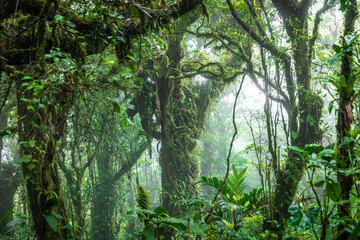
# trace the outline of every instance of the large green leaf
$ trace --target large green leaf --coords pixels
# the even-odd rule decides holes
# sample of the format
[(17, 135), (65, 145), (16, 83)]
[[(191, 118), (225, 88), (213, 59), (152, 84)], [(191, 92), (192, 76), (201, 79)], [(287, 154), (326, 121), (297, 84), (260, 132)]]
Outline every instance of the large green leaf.
[(199, 225), (193, 222), (189, 224), (187, 220), (171, 217), (163, 217), (162, 219), (161, 217), (161, 222), (165, 225), (172, 227), (184, 233), (186, 233), (188, 230), (188, 223), (190, 228), (191, 229), (189, 229), (192, 234), (197, 235), (204, 235), (204, 233)]
[(304, 232), (312, 228), (316, 222), (317, 220), (318, 215), (320, 211), (320, 208), (312, 208), (305, 212), (304, 213), (302, 207), (298, 204), (295, 205), (291, 205), (288, 210), (290, 214), (288, 221), (289, 226), (290, 226), (297, 232)]
[(185, 220), (172, 217), (165, 217), (160, 220), (166, 225), (172, 227), (178, 230), (186, 233), (187, 229), (187, 221)]
[(339, 183), (332, 180), (333, 179), (328, 179), (326, 182), (325, 192), (329, 197), (332, 201), (337, 202), (341, 201), (342, 200), (341, 195), (341, 187)]
[(244, 182), (245, 178), (244, 174), (245, 175), (247, 168), (244, 168), (239, 174), (237, 171), (234, 165), (232, 167), (232, 172), (233, 173), (229, 174), (227, 181), (228, 185), (234, 194), (235, 195), (239, 197), (243, 195), (243, 191), (246, 185)]
[[(217, 177), (210, 178), (210, 177), (208, 178), (204, 176), (202, 176), (200, 181), (197, 183), (201, 183), (205, 185), (213, 187), (217, 189), (219, 189), (223, 181), (218, 179)], [(221, 192), (222, 196), (227, 196), (232, 195), (232, 192), (228, 185), (225, 183), (223, 187)]]
[[(237, 170), (233, 164), (232, 169), (232, 171), (228, 176), (227, 180), (224, 185), (221, 192), (222, 197), (229, 202), (236, 204), (238, 204), (239, 201), (243, 194), (243, 191), (246, 185), (244, 182), (245, 178), (244, 174), (245, 175), (247, 168), (245, 168), (239, 172)], [(203, 176), (199, 182), (200, 183), (219, 189), (223, 182), (223, 181), (218, 179), (217, 177), (209, 178)]]
[(57, 220), (54, 216), (48, 215), (43, 215), (46, 221), (55, 232), (57, 232), (58, 221)]
[(321, 151), (318, 155), (320, 158), (321, 156), (321, 159), (329, 161), (335, 158), (336, 154), (336, 151), (333, 149), (325, 149)]
[(314, 154), (312, 153), (319, 154), (323, 149), (324, 151), (324, 147), (322, 145), (314, 144), (306, 144), (304, 148), (305, 151), (309, 152), (309, 154)]
[(169, 215), (167, 210), (161, 206), (157, 207), (154, 211), (158, 216), (167, 216)]

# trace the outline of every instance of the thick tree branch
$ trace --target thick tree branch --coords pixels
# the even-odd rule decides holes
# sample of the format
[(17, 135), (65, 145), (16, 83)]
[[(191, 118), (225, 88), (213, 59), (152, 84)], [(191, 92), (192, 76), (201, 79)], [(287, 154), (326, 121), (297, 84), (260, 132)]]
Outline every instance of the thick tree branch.
[(245, 31), (249, 33), (252, 38), (261, 46), (266, 49), (275, 57), (286, 60), (286, 61), (290, 61), (291, 59), (290, 55), (288, 55), (285, 51), (278, 48), (278, 47), (261, 37), (243, 21), (235, 9), (230, 0), (226, 0), (229, 6), (230, 10), (232, 14), (235, 19)]
[(250, 11), (255, 22), (257, 28), (261, 36), (266, 39), (268, 38), (265, 30), (262, 24), (261, 18), (257, 12), (256, 12), (254, 8), (254, 4), (248, 0), (245, 0), (245, 2), (248, 7), (249, 11)]
[(139, 149), (136, 149), (138, 150), (132, 152), (130, 157), (128, 158), (126, 163), (123, 163), (123, 165), (119, 171), (114, 175), (113, 180), (112, 178), (113, 183), (120, 179), (125, 173), (129, 171), (132, 167), (138, 160), (146, 149), (148, 145), (148, 143), (146, 142), (140, 144)]
[[(202, 2), (201, 0), (180, 0), (163, 8), (154, 9), (150, 9), (147, 15), (142, 13), (141, 20), (136, 18), (128, 21), (109, 18), (110, 20), (106, 21), (94, 20), (84, 17), (79, 16), (75, 11), (68, 8), (63, 4), (59, 4), (58, 10), (52, 9), (48, 17), (47, 21), (54, 21), (53, 16), (57, 14), (61, 15), (75, 24), (74, 30), (78, 31), (79, 36), (83, 36), (88, 43), (86, 48), (88, 54), (92, 54), (101, 52), (111, 40), (115, 34), (119, 37), (124, 39), (124, 41), (118, 41), (117, 49), (120, 49), (121, 53), (117, 55), (120, 59), (126, 56), (129, 49), (130, 41), (133, 37), (146, 33), (151, 28), (157, 28), (168, 23), (173, 19), (177, 18), (189, 12)], [(21, 65), (25, 63), (33, 53), (30, 36), (18, 35), (16, 39), (8, 35), (7, 41), (9, 46), (16, 46), (16, 52), (11, 49), (5, 49), (7, 50), (3, 57), (7, 59), (9, 65)], [(19, 11), (25, 14), (29, 14), (33, 17), (32, 20), (40, 15), (40, 12), (43, 7), (44, 0), (20, 0), (19, 5)], [(0, 4), (4, 7), (0, 12), (1, 20), (11, 17), (16, 8), (15, 1), (0, 0)], [(66, 36), (60, 36), (61, 45), (62, 51), (76, 53), (77, 46), (69, 45)], [(120, 15), (124, 15), (126, 19), (131, 19), (129, 7), (124, 5), (117, 9)], [(146, 8), (136, 4), (131, 4), (145, 10)], [(52, 41), (48, 41), (48, 44), (53, 44)], [(154, 24), (154, 20), (159, 24)], [(113, 28), (116, 24), (116, 29)], [(49, 49), (52, 45), (47, 47)]]
[[(224, 81), (222, 82), (227, 83), (231, 82), (236, 79), (236, 77), (240, 74), (244, 73), (244, 71), (242, 70), (232, 69), (232, 71), (230, 72), (226, 70), (227, 66), (223, 66), (223, 65), (217, 62), (208, 62), (204, 63), (199, 61), (188, 61), (184, 63), (183, 64), (181, 69), (182, 75), (173, 79), (178, 79), (189, 78), (193, 77), (197, 75), (201, 75), (208, 79), (218, 81)], [(218, 72), (210, 67), (215, 67), (219, 69)], [(228, 61), (228, 63), (232, 62), (233, 61)]]

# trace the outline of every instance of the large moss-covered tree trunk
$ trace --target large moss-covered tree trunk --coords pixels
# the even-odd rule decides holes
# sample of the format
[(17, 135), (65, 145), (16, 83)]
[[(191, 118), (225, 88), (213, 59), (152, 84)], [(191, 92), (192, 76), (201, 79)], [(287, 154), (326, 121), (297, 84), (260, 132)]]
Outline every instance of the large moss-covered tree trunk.
[[(162, 144), (160, 156), (160, 164), (162, 168), (162, 188), (166, 191), (162, 199), (164, 205), (172, 216), (181, 216), (184, 209), (180, 205), (178, 200), (185, 198), (190, 198), (195, 196), (197, 191), (195, 183), (200, 175), (200, 163), (197, 154), (197, 140), (200, 138), (205, 126), (206, 116), (213, 99), (219, 95), (224, 85), (220, 83), (213, 83), (210, 81), (204, 85), (204, 89), (192, 90), (188, 88), (185, 89), (180, 86), (175, 87), (173, 91), (183, 91), (183, 98), (179, 99), (173, 95), (169, 100), (171, 102), (161, 115), (162, 120), (161, 123), (161, 142)], [(197, 99), (193, 96), (198, 93), (197, 91), (201, 92)], [(159, 99), (162, 96), (159, 92)]]
[[(72, 95), (73, 89), (66, 88), (66, 79), (61, 85), (53, 86), (47, 78), (51, 76), (48, 72), (48, 66), (44, 57), (47, 50), (55, 45), (55, 41), (48, 41), (51, 37), (48, 30), (50, 26), (48, 19), (54, 16), (52, 1), (30, 1), (16, 9), (21, 12), (18, 20), (13, 23), (10, 28), (16, 32), (25, 25), (17, 26), (37, 19), (30, 31), (27, 27), (18, 38), (12, 37), (5, 37), (3, 43), (6, 47), (2, 49), (2, 55), (7, 59), (6, 64), (2, 69), (15, 84), (17, 115), (17, 127), (19, 144), (20, 162), (25, 183), (34, 230), (35, 237), (40, 240), (51, 239), (66, 239), (69, 235), (64, 227), (67, 223), (65, 207), (62, 198), (61, 187), (56, 157), (56, 150), (58, 142), (64, 134), (67, 116), (72, 103)], [(9, 2), (3, 10), (10, 11), (13, 5)], [(7, 29), (0, 28), (6, 35)]]
[(66, 239), (67, 233), (63, 228), (66, 224), (66, 213), (62, 199), (62, 195), (60, 187), (60, 181), (57, 163), (55, 159), (56, 147), (58, 142), (64, 133), (67, 115), (71, 105), (72, 94), (62, 91), (49, 89), (53, 94), (47, 95), (47, 99), (54, 99), (53, 103), (48, 105), (46, 108), (33, 110), (25, 100), (35, 98), (33, 90), (26, 90), (22, 85), (23, 81), (18, 78), (16, 82), (17, 102), (17, 110), (19, 119), (18, 126), (22, 172), (24, 177), (32, 216), (34, 222), (35, 236), (39, 239)]
[(345, 224), (340, 225), (338, 228), (339, 234), (338, 239), (349, 239), (350, 233), (345, 228), (347, 224), (351, 223), (352, 215), (351, 210), (350, 193), (354, 183), (353, 176), (345, 173), (345, 170), (354, 166), (354, 163), (352, 159), (355, 159), (354, 152), (354, 142), (346, 142), (346, 138), (351, 139), (351, 125), (353, 121), (353, 100), (355, 94), (354, 85), (357, 76), (354, 75), (354, 70), (352, 65), (353, 55), (353, 50), (345, 51), (345, 49), (352, 49), (354, 43), (348, 43), (345, 39), (347, 35), (354, 33), (355, 27), (355, 22), (358, 16), (357, 1), (351, 0), (349, 5), (345, 12), (344, 31), (343, 42), (344, 56), (342, 57), (341, 68), (341, 74), (339, 80), (340, 83), (342, 77), (346, 81), (346, 86), (342, 86), (338, 91), (339, 97), (339, 103), (338, 116), (336, 128), (337, 132), (337, 147), (339, 160), (336, 165), (338, 169), (337, 174), (341, 189), (341, 197), (342, 203), (338, 205), (338, 210), (339, 216), (345, 220)]
[[(231, 69), (227, 72), (227, 65), (215, 62), (184, 61), (183, 40), (187, 28), (197, 19), (198, 15), (194, 14), (177, 25), (175, 31), (168, 39), (168, 44), (166, 52), (161, 54), (156, 60), (148, 62), (148, 67), (139, 75), (146, 81), (143, 87), (147, 90), (139, 93), (133, 102), (137, 109), (129, 115), (135, 115), (136, 111), (140, 113), (142, 126), (149, 136), (156, 138), (161, 141), (160, 160), (163, 193), (162, 198), (163, 205), (172, 216), (183, 216), (185, 208), (182, 204), (181, 200), (196, 196), (197, 192), (195, 181), (199, 178), (200, 166), (197, 151), (197, 143), (203, 132), (207, 115), (212, 102), (220, 95), (226, 84), (232, 81), (244, 71)], [(198, 82), (190, 77), (201, 74), (205, 81)], [(225, 63), (230, 65), (238, 63), (239, 59)]]
[(179, 201), (184, 198), (190, 198), (196, 196), (197, 189), (195, 183), (199, 176), (200, 170), (200, 164), (197, 155), (197, 140), (200, 138), (204, 128), (208, 111), (214, 99), (218, 97), (225, 85), (220, 79), (210, 80), (204, 83), (195, 83), (188, 79), (179, 79), (180, 63), (183, 57), (182, 43), (184, 32), (178, 31), (169, 41), (168, 50), (166, 56), (163, 56), (161, 64), (163, 68), (159, 70), (159, 78), (156, 79), (157, 93), (159, 101), (161, 133), (161, 144), (160, 163), (162, 170), (162, 187), (165, 192), (162, 198), (164, 207), (169, 211), (170, 215), (177, 216), (181, 216), (184, 210)]

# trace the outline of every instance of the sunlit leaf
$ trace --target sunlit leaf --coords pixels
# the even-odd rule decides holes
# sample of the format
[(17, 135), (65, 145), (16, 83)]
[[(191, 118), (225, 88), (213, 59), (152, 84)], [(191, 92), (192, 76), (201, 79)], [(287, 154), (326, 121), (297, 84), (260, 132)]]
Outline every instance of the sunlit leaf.
[(20, 80), (28, 80), (33, 79), (31, 76), (25, 76)]
[(55, 21), (59, 21), (65, 17), (61, 15), (55, 15), (54, 17)]
[(356, 39), (357, 39), (359, 35), (358, 36), (355, 32), (351, 32), (351, 33), (346, 35), (344, 38), (346, 45), (351, 46)]
[(297, 152), (304, 153), (305, 151), (305, 150), (299, 147), (295, 146), (288, 146), (288, 148)]

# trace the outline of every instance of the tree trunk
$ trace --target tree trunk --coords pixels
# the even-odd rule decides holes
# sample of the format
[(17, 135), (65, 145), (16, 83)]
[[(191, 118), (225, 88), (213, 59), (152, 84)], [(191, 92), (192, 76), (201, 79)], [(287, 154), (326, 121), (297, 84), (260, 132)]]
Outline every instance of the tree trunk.
[(20, 149), (20, 161), (22, 166), (22, 170), (26, 185), (31, 214), (33, 219), (35, 231), (35, 237), (40, 240), (57, 239), (61, 240), (67, 238), (67, 230), (62, 228), (66, 225), (66, 213), (60, 187), (60, 181), (55, 153), (58, 140), (64, 135), (67, 114), (71, 106), (71, 94), (61, 91), (53, 89), (48, 90), (54, 94), (49, 93), (46, 97), (53, 101), (49, 105), (42, 109), (34, 107), (35, 111), (31, 110), (30, 103), (23, 100), (36, 98), (33, 90), (25, 90), (22, 84), (26, 81), (20, 81), (20, 76), (16, 81), (18, 125), (18, 130)]
[[(338, 210), (339, 216), (345, 220), (345, 224), (338, 226), (339, 235), (337, 239), (347, 239), (350, 235), (349, 231), (344, 230), (347, 224), (351, 223), (351, 211), (350, 192), (354, 183), (352, 175), (348, 175), (343, 172), (347, 169), (354, 166), (353, 165), (352, 159), (355, 159), (354, 152), (354, 143), (345, 143), (346, 137), (350, 139), (353, 137), (350, 134), (351, 130), (351, 126), (353, 119), (353, 108), (352, 103), (355, 92), (352, 82), (356, 76), (353, 75), (354, 71), (352, 65), (353, 51), (346, 51), (342, 57), (341, 70), (341, 74), (340, 78), (345, 78), (346, 86), (337, 90), (340, 97), (339, 102), (338, 116), (336, 128), (337, 132), (337, 145), (338, 155), (337, 168), (339, 169), (337, 172), (338, 181), (341, 188), (341, 197), (342, 203), (338, 205)], [(350, 3), (345, 13), (343, 44), (343, 52), (354, 44), (347, 44), (345, 40), (346, 35), (354, 33), (355, 25), (355, 21), (358, 17), (357, 0), (350, 0)]]
[(195, 196), (197, 191), (196, 185), (195, 183), (199, 176), (199, 161), (193, 151), (196, 146), (195, 142), (188, 144), (184, 144), (184, 142), (180, 142), (176, 145), (172, 144), (171, 139), (168, 139), (171, 141), (162, 141), (162, 145), (160, 157), (160, 161), (162, 169), (162, 187), (166, 192), (162, 199), (164, 207), (168, 210), (171, 216), (182, 216), (184, 209), (178, 201), (182, 199), (188, 199)]
[(116, 233), (118, 232), (115, 228), (115, 219), (114, 215), (118, 199), (117, 195), (119, 186), (118, 181), (124, 174), (128, 172), (141, 156), (145, 150), (147, 145), (145, 143), (141, 142), (137, 149), (130, 153), (127, 158), (129, 162), (123, 163), (119, 170), (115, 172), (113, 165), (111, 161), (115, 161), (112, 158), (116, 159), (114, 149), (116, 146), (109, 144), (110, 138), (103, 142), (99, 149), (96, 158), (98, 170), (98, 177), (97, 175), (94, 191), (94, 199), (92, 203), (91, 217), (92, 225), (92, 231), (91, 238), (94, 240), (109, 240), (116, 239)]
[[(307, 40), (309, 38), (308, 27), (308, 11), (309, 5), (300, 6), (290, 1), (283, 1), (273, 0), (283, 19), (286, 30), (293, 44), (293, 52), (292, 57), (294, 60), (297, 86), (291, 86), (298, 89), (298, 108), (293, 104), (289, 116), (289, 121), (291, 137), (291, 145), (303, 148), (308, 143), (315, 143), (319, 142), (321, 138), (320, 121), (322, 115), (323, 101), (311, 88), (311, 58), (309, 55), (309, 44)], [(298, 154), (289, 149), (288, 156), (284, 169), (280, 170), (276, 179), (276, 187), (274, 201), (274, 219), (281, 224), (287, 220), (288, 216), (288, 209), (294, 199), (298, 184), (302, 178), (305, 168), (305, 163)], [(288, 10), (284, 2), (290, 3)], [(303, 1), (304, 5), (310, 2)], [(296, 122), (298, 118), (299, 123)]]
[(99, 240), (97, 239), (108, 240), (115, 239), (113, 226), (114, 222), (113, 216), (115, 205), (114, 200), (115, 202), (116, 191), (115, 186), (116, 185), (112, 184), (113, 172), (110, 162), (112, 157), (113, 151), (113, 147), (108, 142), (104, 142), (100, 148), (96, 161), (97, 159), (98, 174), (96, 187), (94, 190), (95, 197), (94, 200), (91, 213), (92, 227), (92, 236), (91, 234), (93, 240)]

